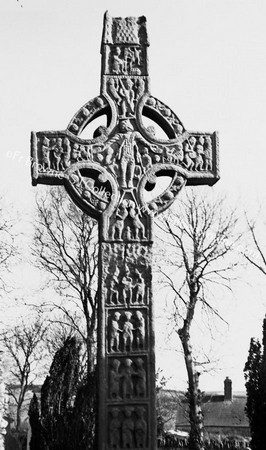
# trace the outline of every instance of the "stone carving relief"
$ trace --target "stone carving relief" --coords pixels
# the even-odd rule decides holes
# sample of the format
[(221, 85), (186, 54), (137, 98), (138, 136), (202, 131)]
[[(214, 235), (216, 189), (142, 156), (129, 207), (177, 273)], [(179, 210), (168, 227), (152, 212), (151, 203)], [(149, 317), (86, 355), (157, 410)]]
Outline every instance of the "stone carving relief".
[(143, 358), (126, 358), (121, 360), (117, 359), (113, 359), (109, 360), (109, 397), (111, 401), (119, 401), (129, 399), (143, 399), (147, 397), (147, 385), (146, 364)]
[(151, 275), (149, 263), (151, 256), (149, 248), (143, 247), (139, 244), (130, 244), (125, 247), (119, 244), (112, 244), (112, 252), (109, 253), (103, 252), (104, 272), (104, 285), (103, 289), (107, 305), (112, 307), (117, 306), (137, 306), (147, 305), (149, 301), (149, 289), (151, 281)]
[(41, 147), (41, 154), (40, 163), (42, 167), (43, 171), (47, 171), (50, 172), (51, 170), (56, 171), (64, 170), (68, 168), (71, 162), (71, 148), (70, 144), (69, 139), (65, 137), (64, 140), (60, 137), (48, 139), (45, 135), (42, 140)]
[(129, 311), (125, 311), (124, 314), (125, 319), (123, 324), (122, 333), (122, 350), (124, 353), (128, 351), (128, 352), (132, 352), (133, 348), (133, 341), (134, 337), (133, 333), (134, 329), (133, 322), (131, 319), (133, 314)]
[(109, 436), (110, 448), (113, 449), (120, 449), (121, 439), (121, 425), (122, 425), (120, 409), (118, 408), (112, 408), (110, 412), (111, 418), (109, 421)]
[(149, 151), (153, 153), (162, 153), (162, 150), (157, 148), (157, 146), (150, 143), (145, 139), (142, 136), (139, 132), (134, 130), (133, 126), (128, 119), (124, 119), (119, 122), (119, 132), (106, 142), (104, 149), (105, 155), (109, 155), (108, 162), (109, 169), (114, 173), (116, 173), (121, 189), (131, 189), (137, 185), (137, 182), (141, 175), (145, 173), (150, 167), (152, 163), (152, 159), (149, 154)]
[(119, 311), (111, 310), (109, 314), (108, 337), (108, 347), (110, 353), (117, 353), (140, 352), (146, 349), (147, 335), (147, 326), (146, 311), (144, 310)]
[(128, 17), (124, 18), (118, 18), (114, 19), (114, 36), (117, 43), (137, 43), (139, 42), (138, 31), (138, 19), (135, 17)]
[(96, 114), (107, 105), (106, 99), (101, 96), (99, 96), (86, 103), (75, 115), (71, 121), (68, 126), (68, 128), (73, 134), (78, 135), (94, 115), (95, 114)]
[(107, 82), (107, 92), (110, 96), (116, 103), (120, 117), (134, 117), (135, 113), (135, 108), (137, 100), (142, 96), (145, 90), (145, 81), (140, 77), (108, 77)]
[(125, 268), (120, 269), (116, 267), (114, 273), (110, 273), (109, 283), (107, 279), (106, 285), (109, 287), (109, 291), (107, 294), (107, 304), (111, 306), (120, 306), (118, 305), (127, 306), (134, 306), (147, 304), (147, 289), (144, 277), (138, 269), (135, 269), (133, 274), (127, 265)]
[(96, 180), (88, 176), (82, 176), (80, 170), (76, 170), (70, 174), (69, 179), (72, 186), (76, 191), (79, 195), (82, 198), (94, 209), (100, 212), (105, 210), (109, 204), (111, 200), (111, 192), (103, 185), (99, 184), (97, 178)]
[(141, 211), (146, 215), (153, 216), (158, 214), (166, 209), (174, 200), (176, 196), (184, 185), (186, 181), (185, 177), (174, 173), (170, 183), (168, 187), (158, 196), (151, 200), (146, 203), (143, 194), (143, 190), (146, 183), (156, 184), (157, 180), (156, 174), (159, 172), (160, 176), (167, 167), (171, 170), (172, 165), (165, 165), (161, 164), (163, 165), (157, 166), (157, 173), (155, 168), (145, 177), (141, 181), (139, 189), (141, 201)]
[(110, 236), (110, 240), (127, 241), (133, 240), (136, 241), (142, 241), (147, 239), (145, 230), (146, 220), (144, 217), (141, 217), (139, 209), (134, 200), (128, 200), (124, 199), (117, 208), (112, 220), (111, 219)]
[(113, 46), (110, 53), (109, 60), (109, 73), (117, 75), (129, 75), (134, 76), (143, 74), (143, 65), (142, 50), (140, 46), (122, 46), (124, 47), (117, 46)]
[(144, 172), (148, 169), (152, 168), (153, 163), (164, 164), (170, 163), (171, 164), (179, 165), (190, 171), (203, 172), (212, 170), (212, 139), (211, 135), (193, 135), (182, 142), (166, 145), (161, 145), (161, 153), (160, 155), (157, 148), (156, 154), (149, 152), (147, 148), (142, 151), (142, 160), (148, 157), (146, 161), (141, 163), (147, 167), (147, 168)]
[(173, 111), (166, 105), (164, 103), (153, 97), (149, 97), (146, 101), (146, 105), (158, 111), (171, 125), (177, 137), (183, 134), (184, 128), (181, 122)]
[(122, 422), (122, 442), (123, 448), (135, 448), (133, 447), (134, 431), (134, 421), (132, 417), (132, 413), (133, 411), (132, 407), (128, 406), (124, 408), (124, 418)]
[(96, 154), (102, 148), (102, 144), (90, 145), (84, 145), (70, 141), (69, 137), (65, 137), (58, 135), (60, 136), (48, 138), (47, 136), (44, 136), (39, 140), (40, 154), (39, 162), (40, 161), (39, 167), (40, 171), (46, 172), (50, 172), (51, 169), (55, 172), (65, 171), (72, 164), (83, 161), (91, 161), (95, 159)]
[[(95, 170), (104, 166), (111, 176), (118, 184), (121, 191), (121, 198), (116, 212), (117, 220), (114, 215), (111, 222), (110, 239), (118, 239), (139, 240), (144, 240), (148, 238), (144, 230), (147, 226), (139, 211), (139, 202), (136, 192), (139, 188), (143, 179), (147, 173), (153, 176), (154, 170), (159, 170), (159, 164), (171, 165), (173, 171), (179, 172), (173, 166), (179, 167), (197, 176), (201, 176), (212, 171), (214, 166), (213, 157), (213, 148), (215, 148), (215, 136), (210, 134), (192, 134), (183, 141), (178, 141), (171, 144), (151, 143), (135, 130), (134, 120), (124, 119), (120, 121), (117, 127), (118, 133), (108, 138), (107, 129), (102, 126), (98, 128), (101, 138), (96, 143), (95, 139), (88, 140), (84, 143), (75, 141), (70, 135), (66, 136), (62, 133), (50, 134), (40, 133), (37, 137), (37, 143), (38, 165), (36, 165), (38, 174), (46, 174), (49, 178), (56, 176), (62, 179), (65, 175), (67, 170), (77, 163), (95, 163)], [(152, 136), (153, 132), (150, 125), (148, 132)], [(109, 192), (110, 197), (113, 192)], [(143, 209), (142, 213), (147, 212)], [(126, 226), (124, 221), (128, 222)]]
[(147, 424), (147, 407), (140, 405), (133, 406), (117, 407), (111, 407), (109, 413), (111, 418), (109, 422), (109, 441), (110, 449), (144, 449), (147, 445), (147, 433), (148, 429)]
[(147, 37), (146, 20), (144, 16), (139, 17), (115, 18), (111, 17), (107, 11), (105, 14), (105, 20), (103, 38), (103, 44), (129, 44), (134, 45), (138, 44), (147, 45), (148, 43)]

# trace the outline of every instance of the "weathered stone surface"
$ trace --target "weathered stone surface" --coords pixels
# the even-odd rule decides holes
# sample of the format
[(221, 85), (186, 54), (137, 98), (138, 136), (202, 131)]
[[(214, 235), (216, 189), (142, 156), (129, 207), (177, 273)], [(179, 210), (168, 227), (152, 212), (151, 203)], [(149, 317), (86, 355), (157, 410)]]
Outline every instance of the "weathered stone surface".
[[(84, 211), (99, 221), (100, 256), (99, 279), (100, 296), (98, 322), (98, 449), (156, 449), (155, 386), (154, 325), (152, 294), (152, 261), (153, 221), (155, 216), (170, 206), (183, 185), (207, 184), (212, 186), (218, 179), (218, 133), (187, 132), (174, 111), (150, 94), (147, 49), (149, 45), (145, 17), (111, 18), (107, 12), (105, 16), (101, 51), (102, 56), (101, 95), (86, 103), (77, 113), (64, 131), (32, 132), (32, 181), (34, 185), (38, 183), (64, 185), (75, 203)], [(98, 127), (92, 139), (79, 138), (82, 131), (94, 118), (107, 114), (108, 126)], [(154, 198), (147, 195), (156, 185), (161, 176), (168, 176), (171, 180), (168, 187)], [(142, 120), (143, 115), (155, 121), (169, 137), (165, 140), (158, 139), (153, 126), (145, 127)]]

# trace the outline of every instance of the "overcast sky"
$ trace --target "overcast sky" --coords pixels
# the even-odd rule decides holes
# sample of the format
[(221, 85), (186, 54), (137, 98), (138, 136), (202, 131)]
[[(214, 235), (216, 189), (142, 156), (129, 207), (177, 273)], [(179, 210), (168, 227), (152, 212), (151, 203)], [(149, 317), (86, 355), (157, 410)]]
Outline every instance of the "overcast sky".
[[(146, 16), (150, 43), (149, 51), (151, 86), (152, 94), (168, 105), (177, 114), (187, 130), (212, 131), (218, 130), (220, 134), (220, 151), (221, 179), (213, 189), (218, 193), (225, 193), (232, 204), (239, 204), (252, 215), (259, 204), (265, 204), (265, 182), (266, 152), (265, 143), (266, 99), (266, 2), (262, 0), (171, 0), (126, 2), (121, 0), (106, 1), (70, 0), (0, 0), (1, 66), (0, 76), (1, 102), (0, 110), (1, 146), (0, 189), (22, 214), (31, 213), (37, 188), (31, 187), (29, 160), (30, 150), (30, 131), (65, 129), (75, 112), (87, 101), (100, 93), (100, 47), (104, 12), (108, 9), (112, 16)], [(265, 309), (265, 280), (249, 269), (245, 286), (236, 287), (234, 298), (227, 311), (230, 328), (220, 341), (217, 351), (221, 359), (219, 366), (221, 370), (216, 375), (202, 375), (202, 389), (222, 389), (223, 381), (226, 376), (233, 378), (233, 388), (239, 390), (244, 388), (243, 369), (251, 335), (261, 336), (261, 327)], [(158, 363), (172, 379), (169, 386), (182, 389), (186, 385), (182, 362), (159, 345), (157, 357)]]

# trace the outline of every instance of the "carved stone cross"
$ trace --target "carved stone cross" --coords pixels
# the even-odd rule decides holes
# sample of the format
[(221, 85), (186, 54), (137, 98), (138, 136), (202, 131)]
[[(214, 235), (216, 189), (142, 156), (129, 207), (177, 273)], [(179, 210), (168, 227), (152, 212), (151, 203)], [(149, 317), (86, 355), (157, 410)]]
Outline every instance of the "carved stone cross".
[[(174, 112), (150, 93), (147, 50), (149, 45), (145, 17), (112, 18), (105, 13), (101, 52), (102, 56), (101, 94), (88, 102), (74, 115), (66, 130), (58, 131), (33, 132), (31, 144), (32, 158), (32, 184), (64, 185), (72, 199), (80, 208), (99, 222), (99, 284), (98, 327), (98, 412), (97, 416), (98, 438), (98, 450), (121, 449), (156, 449), (154, 325), (154, 310), (152, 296), (152, 250), (154, 217), (168, 208), (184, 185), (208, 184), (213, 185), (218, 179), (218, 142), (217, 133), (188, 132)], [(107, 116), (107, 126), (101, 126), (97, 128), (92, 139), (82, 139), (79, 134), (93, 120), (102, 115)], [(167, 139), (159, 139), (153, 126), (144, 127), (142, 116), (150, 118), (165, 131)], [(169, 185), (159, 195), (151, 195), (161, 176), (169, 177)]]

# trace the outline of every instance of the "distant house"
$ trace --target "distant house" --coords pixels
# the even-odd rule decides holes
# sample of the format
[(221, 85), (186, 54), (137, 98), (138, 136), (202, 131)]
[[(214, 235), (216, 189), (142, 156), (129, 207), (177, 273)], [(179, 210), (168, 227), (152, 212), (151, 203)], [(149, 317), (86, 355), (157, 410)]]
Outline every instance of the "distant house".
[[(224, 382), (224, 390), (222, 393), (212, 392), (205, 392), (203, 396), (202, 408), (204, 419), (204, 430), (207, 435), (235, 436), (250, 437), (250, 432), (249, 423), (245, 413), (246, 395), (244, 392), (232, 394), (232, 381), (227, 377)], [(174, 429), (184, 431), (189, 431), (190, 427), (188, 417), (188, 407), (185, 395), (179, 391), (164, 391), (159, 394), (161, 409), (159, 409), (165, 420), (165, 430)]]

